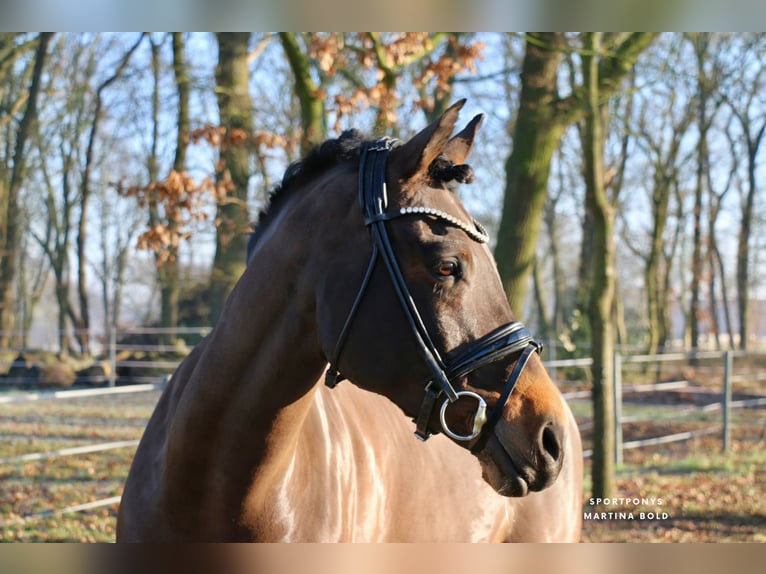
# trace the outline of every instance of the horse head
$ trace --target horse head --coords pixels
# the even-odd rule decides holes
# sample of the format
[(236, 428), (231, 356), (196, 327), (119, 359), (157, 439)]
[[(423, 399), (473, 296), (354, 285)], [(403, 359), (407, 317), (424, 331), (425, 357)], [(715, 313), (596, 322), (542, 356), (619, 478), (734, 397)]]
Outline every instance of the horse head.
[[(562, 467), (567, 419), (564, 403), (538, 357), (539, 348), (526, 328), (516, 320), (509, 306), (483, 227), (474, 221), (455, 191), (455, 183), (470, 183), (474, 175), (467, 162), (482, 116), (475, 117), (462, 131), (452, 136), (463, 101), (452, 106), (437, 120), (403, 144), (381, 139), (362, 148), (359, 166), (339, 177), (335, 184), (349, 189), (343, 196), (342, 221), (334, 222), (337, 236), (316, 293), (318, 333), (322, 350), (331, 367), (326, 381), (332, 386), (344, 378), (367, 390), (385, 395), (416, 421), (416, 433), (421, 439), (442, 431), (479, 458), (485, 480), (502, 495), (519, 496), (551, 486)], [(385, 439), (385, 428), (377, 430)]]

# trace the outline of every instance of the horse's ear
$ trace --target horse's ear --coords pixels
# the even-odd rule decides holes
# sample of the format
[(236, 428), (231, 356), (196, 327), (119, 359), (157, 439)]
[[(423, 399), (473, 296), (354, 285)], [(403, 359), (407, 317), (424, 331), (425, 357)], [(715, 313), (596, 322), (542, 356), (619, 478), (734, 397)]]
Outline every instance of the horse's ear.
[(431, 164), (444, 150), (448, 143), (458, 118), (459, 112), (467, 100), (463, 99), (450, 106), (441, 117), (428, 126), (405, 143), (392, 151), (389, 161), (389, 166), (400, 180), (409, 180), (416, 175), (425, 172)]
[(483, 119), (483, 114), (478, 114), (473, 118), (463, 130), (451, 138), (445, 147), (442, 153), (451, 161), (457, 165), (465, 163), (471, 151), (475, 136), (481, 126)]

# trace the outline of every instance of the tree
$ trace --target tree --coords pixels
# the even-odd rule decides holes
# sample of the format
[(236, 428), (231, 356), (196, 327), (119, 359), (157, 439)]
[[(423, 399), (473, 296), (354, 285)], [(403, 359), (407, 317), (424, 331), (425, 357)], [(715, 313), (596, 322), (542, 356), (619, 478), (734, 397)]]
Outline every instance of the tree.
[[(152, 183), (159, 182), (159, 160), (158, 156), (160, 113), (161, 58), (160, 53), (162, 44), (151, 39), (151, 64), (153, 81), (152, 100), (152, 140), (148, 166), (150, 189), (147, 188), (149, 217), (149, 229), (161, 230), (171, 240), (160, 242), (154, 245), (154, 250), (160, 293), (160, 326), (164, 328), (174, 328), (178, 326), (178, 310), (180, 290), (178, 250), (180, 245), (177, 239), (181, 233), (181, 220), (175, 216), (180, 213), (174, 209), (164, 209), (165, 203), (161, 194), (169, 188), (158, 185), (152, 187)], [(182, 182), (186, 172), (186, 154), (190, 136), (190, 79), (188, 73), (185, 52), (185, 42), (183, 33), (173, 33), (171, 37), (172, 47), (172, 64), (177, 101), (175, 151), (170, 178), (175, 176)], [(175, 340), (172, 334), (161, 335), (160, 340), (165, 344), (170, 344)], [(184, 197), (182, 191), (176, 198)]]
[(103, 318), (103, 332), (106, 337), (119, 325), (125, 291), (125, 280), (132, 251), (135, 247), (135, 239), (142, 222), (137, 213), (119, 201), (103, 187), (98, 194), (99, 204), (101, 260), (94, 264), (96, 274), (101, 282), (101, 295)]
[(246, 262), (246, 233), (249, 229), (247, 202), (248, 185), (250, 176), (250, 157), (249, 146), (244, 145), (253, 130), (249, 86), (248, 47), (251, 33), (217, 33), (219, 56), (216, 71), (216, 92), (223, 135), (220, 148), (220, 160), (216, 170), (217, 209), (216, 216), (216, 246), (211, 277), (211, 296), (212, 318), (214, 322), (218, 319), (226, 298), (245, 268)]
[(594, 441), (592, 471), (592, 495), (603, 498), (611, 497), (615, 490), (614, 466), (613, 367), (614, 343), (614, 328), (612, 320), (616, 280), (615, 267), (614, 208), (608, 196), (605, 183), (604, 154), (608, 107), (600, 92), (599, 64), (601, 51), (601, 33), (587, 33), (584, 38), (584, 51), (582, 57), (584, 100), (586, 111), (584, 121), (584, 170), (586, 185), (586, 209), (594, 226), (593, 245), (593, 255), (590, 278), (591, 293), (588, 314), (591, 330), (591, 337), (594, 422)]
[(747, 349), (749, 336), (748, 321), (750, 302), (750, 291), (751, 237), (755, 212), (755, 203), (758, 187), (758, 167), (757, 160), (766, 132), (766, 115), (763, 111), (764, 101), (763, 95), (766, 76), (766, 67), (763, 63), (765, 35), (757, 34), (747, 39), (747, 43), (743, 48), (743, 56), (737, 66), (740, 75), (732, 85), (726, 96), (730, 109), (740, 127), (741, 137), (745, 148), (747, 183), (741, 202), (739, 231), (737, 239), (736, 278), (739, 324), (739, 348)]
[[(190, 79), (186, 62), (184, 34), (177, 32), (172, 34), (173, 68), (178, 101), (175, 151), (172, 170), (177, 173), (184, 173), (186, 169), (186, 158), (190, 132)], [(178, 310), (180, 290), (179, 275), (178, 246), (172, 245), (168, 247), (170, 253), (166, 262), (157, 269), (161, 292), (161, 302), (160, 325), (165, 328), (174, 328), (178, 326)], [(169, 219), (168, 224), (171, 229), (171, 233), (177, 233), (177, 222)]]
[(76, 321), (69, 294), (70, 280), (70, 270), (69, 253), (73, 231), (72, 222), (79, 193), (72, 181), (76, 158), (78, 139), (82, 136), (84, 128), (83, 123), (86, 105), (83, 92), (75, 88), (70, 96), (77, 101), (66, 107), (71, 114), (59, 122), (61, 133), (57, 136), (59, 159), (61, 163), (60, 182), (56, 182), (48, 167), (48, 157), (55, 157), (53, 150), (48, 150), (42, 133), (38, 136), (41, 157), (40, 172), (44, 182), (46, 215), (45, 235), (33, 235), (47, 256), (54, 276), (54, 289), (58, 310), (58, 318), (57, 325), (60, 357), (68, 356), (70, 352), (70, 345), (67, 327), (67, 320)]
[(398, 110), (403, 105), (402, 84), (408, 82), (417, 94), (414, 105), (424, 111), (428, 120), (438, 117), (451, 103), (453, 81), (456, 75), (466, 70), (474, 70), (474, 63), (483, 50), (483, 43), (472, 41), (469, 34), (417, 33), (371, 33), (315, 33), (300, 35), (293, 33), (280, 33), (279, 37), (294, 77), (295, 91), (301, 113), (301, 152), (305, 153), (326, 138), (328, 129), (328, 108), (332, 109), (336, 130), (344, 118), (370, 107), (375, 111), (374, 133), (397, 135)]
[(104, 116), (104, 92), (122, 76), (127, 68), (131, 58), (142, 42), (144, 37), (143, 32), (134, 43), (124, 54), (113, 73), (96, 88), (94, 108), (80, 180), (80, 211), (76, 241), (77, 263), (77, 289), (79, 305), (79, 316), (76, 321), (76, 336), (80, 344), (82, 353), (87, 356), (90, 352), (90, 318), (88, 294), (86, 249), (88, 230), (88, 211), (94, 188), (93, 183), (93, 174), (96, 162), (95, 152), (98, 135), (98, 131)]
[(298, 41), (297, 34), (290, 32), (283, 32), (278, 35), (294, 77), (295, 85), (295, 94), (299, 102), (301, 114), (301, 133), (300, 142), (301, 154), (305, 154), (314, 146), (322, 142), (326, 137), (327, 132), (325, 108), (322, 93), (313, 79), (309, 55), (301, 49)]
[(10, 330), (13, 325), (12, 315), (14, 282), (16, 274), (17, 259), (20, 240), (20, 219), (18, 197), (25, 176), (26, 154), (26, 143), (33, 129), (33, 123), (37, 115), (37, 106), (42, 76), (50, 40), (53, 34), (49, 33), (42, 33), (38, 36), (28, 96), (26, 102), (26, 108), (16, 131), (12, 167), (5, 194), (1, 193), (6, 189), (6, 181), (0, 181), (0, 208), (3, 212), (0, 216), (0, 286), (0, 346), (7, 346)]
[[(533, 268), (547, 191), (551, 160), (567, 127), (585, 115), (584, 90), (578, 89), (565, 96), (559, 96), (558, 82), (563, 50), (569, 50), (566, 36), (562, 33), (529, 33), (527, 37), (526, 48), (521, 77), (522, 85), (513, 138), (513, 149), (505, 164), (506, 183), (501, 220), (495, 252), (499, 270), (512, 308), (519, 314), (523, 313), (528, 280)], [(607, 56), (599, 60), (598, 81), (599, 95), (605, 102), (619, 89), (621, 81), (628, 73), (643, 50), (653, 41), (655, 34), (643, 33), (609, 35), (605, 40), (602, 52)]]
[[(689, 162), (689, 156), (683, 154), (683, 146), (695, 117), (696, 111), (689, 98), (683, 95), (689, 93), (680, 75), (671, 76), (654, 69), (648, 73), (659, 75), (660, 80), (649, 86), (642, 98), (634, 129), (639, 149), (646, 158), (646, 163), (642, 168), (647, 174), (645, 179), (649, 200), (650, 225), (648, 248), (644, 250), (636, 248), (631, 249), (644, 261), (645, 286), (647, 317), (646, 350), (647, 354), (654, 354), (667, 344), (670, 334), (670, 287), (671, 269), (677, 248), (681, 226), (681, 217), (672, 230), (672, 199), (677, 196), (682, 167)], [(665, 52), (664, 46), (655, 56), (661, 61), (678, 61), (680, 46), (673, 42)], [(683, 208), (680, 201), (677, 208)]]
[(731, 344), (734, 332), (729, 305), (729, 300), (725, 270), (725, 264), (720, 251), (716, 228), (725, 198), (731, 189), (736, 174), (738, 161), (732, 154), (732, 165), (727, 178), (720, 192), (716, 191), (716, 185), (713, 180), (711, 170), (707, 170), (706, 177), (709, 194), (709, 212), (707, 238), (709, 300), (711, 320), (717, 349), (722, 349), (720, 335), (719, 306), (717, 290), (717, 277), (720, 282), (721, 301), (726, 325), (726, 330)]
[[(697, 168), (694, 195), (693, 222), (693, 248), (691, 268), (689, 327), (690, 345), (694, 350), (700, 346), (700, 321), (702, 314), (700, 302), (700, 287), (703, 277), (704, 254), (703, 249), (703, 228), (702, 219), (706, 174), (710, 167), (709, 163), (708, 136), (718, 104), (714, 101), (715, 97), (714, 88), (717, 78), (711, 76), (706, 65), (710, 53), (711, 33), (694, 33), (689, 36), (696, 59), (696, 115), (698, 134), (696, 153)], [(709, 109), (712, 102), (713, 108)]]
[[(565, 185), (559, 185), (556, 191), (552, 192), (545, 204), (543, 217), (548, 241), (547, 252), (551, 268), (553, 288), (553, 302), (552, 309), (549, 314), (542, 277), (543, 258), (538, 257), (535, 262), (534, 277), (535, 294), (538, 310), (540, 332), (544, 340), (554, 341), (564, 329), (564, 304), (566, 287), (565, 276), (562, 266), (560, 247), (561, 239), (559, 229), (559, 218), (556, 212), (556, 206), (562, 195)], [(560, 171), (558, 180), (563, 181), (564, 175)]]

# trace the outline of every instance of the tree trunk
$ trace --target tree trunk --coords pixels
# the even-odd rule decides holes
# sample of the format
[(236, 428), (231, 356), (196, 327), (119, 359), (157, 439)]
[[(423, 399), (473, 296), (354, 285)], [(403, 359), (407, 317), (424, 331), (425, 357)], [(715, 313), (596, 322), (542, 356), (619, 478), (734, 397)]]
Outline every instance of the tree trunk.
[[(544, 220), (549, 243), (547, 256), (550, 256), (553, 288), (553, 301), (550, 313), (546, 318), (545, 326), (547, 331), (541, 332), (541, 336), (552, 345), (556, 344), (559, 335), (564, 327), (564, 310), (566, 295), (566, 280), (561, 261), (558, 226), (558, 217), (556, 211), (556, 204), (561, 196), (561, 191), (565, 187), (563, 181), (559, 186), (559, 192), (554, 196), (549, 197), (545, 204), (543, 221)], [(538, 260), (535, 264), (535, 274), (541, 273), (537, 268), (543, 263)], [(545, 304), (546, 311), (548, 306)]]
[(26, 109), (17, 129), (13, 160), (13, 166), (4, 203), (0, 205), (4, 210), (0, 232), (0, 347), (7, 346), (10, 335), (9, 331), (13, 330), (13, 294), (19, 243), (19, 216), (18, 195), (25, 175), (26, 161), (26, 142), (32, 130), (32, 124), (37, 114), (37, 103), (48, 46), (53, 33), (40, 33), (38, 40)]
[(551, 344), (555, 344), (557, 338), (564, 328), (566, 289), (566, 277), (561, 263), (560, 242), (558, 227), (558, 217), (556, 211), (556, 205), (561, 196), (562, 192), (566, 187), (563, 174), (560, 174), (559, 190), (557, 194), (548, 198), (545, 204), (544, 220), (548, 236), (552, 275), (554, 297), (552, 315), (550, 323), (551, 331), (545, 336), (551, 340)]
[(708, 158), (707, 135), (711, 122), (708, 113), (708, 103), (710, 96), (709, 82), (705, 69), (705, 59), (708, 52), (709, 40), (709, 33), (697, 33), (691, 36), (696, 57), (697, 69), (697, 121), (699, 136), (696, 150), (697, 154), (697, 164), (693, 221), (693, 246), (692, 251), (689, 318), (690, 322), (690, 344), (693, 349), (697, 349), (700, 343), (702, 310), (700, 304), (700, 293), (704, 265), (702, 220), (704, 188), (708, 166)]
[(309, 59), (300, 47), (295, 33), (289, 32), (280, 32), (279, 36), (289, 64), (295, 79), (295, 93), (299, 101), (301, 113), (301, 153), (305, 154), (314, 146), (322, 142), (326, 137), (326, 125), (324, 105), (323, 100), (317, 87), (312, 78)]
[(645, 267), (648, 324), (647, 343), (647, 354), (656, 354), (660, 348), (665, 346), (667, 337), (665, 321), (665, 316), (667, 312), (667, 301), (664, 276), (667, 271), (663, 267), (665, 260), (664, 254), (665, 244), (665, 232), (668, 219), (669, 202), (672, 188), (663, 171), (663, 166), (655, 165), (655, 174), (651, 202), (653, 223), (651, 233), (649, 251)]
[[(76, 247), (78, 267), (77, 276), (77, 290), (80, 309), (75, 322), (76, 332), (76, 337), (80, 345), (83, 355), (88, 356), (90, 352), (90, 317), (86, 271), (87, 267), (86, 249), (88, 226), (88, 212), (93, 191), (91, 179), (95, 165), (95, 146), (102, 117), (103, 105), (103, 94), (105, 90), (122, 76), (133, 54), (143, 40), (144, 34), (141, 34), (138, 39), (123, 57), (113, 75), (100, 84), (96, 92), (95, 107), (85, 157), (85, 164), (83, 169), (80, 187), (80, 211)], [(69, 310), (73, 315), (73, 308)]]
[(749, 313), (749, 269), (750, 247), (749, 243), (754, 214), (754, 206), (757, 189), (756, 175), (757, 167), (756, 159), (760, 145), (766, 130), (766, 122), (762, 125), (757, 134), (753, 137), (750, 132), (750, 121), (744, 121), (740, 118), (747, 142), (748, 154), (748, 187), (744, 202), (742, 206), (740, 228), (738, 236), (737, 267), (737, 279), (738, 311), (740, 323), (739, 328), (739, 348), (743, 350), (747, 349), (749, 333), (748, 325)]
[(728, 348), (734, 348), (734, 330), (731, 316), (730, 303), (727, 286), (724, 263), (716, 242), (714, 242), (712, 248), (714, 262), (712, 263), (716, 266), (721, 285), (721, 302), (723, 309), (726, 329), (728, 340)]
[[(535, 250), (540, 230), (552, 157), (567, 127), (582, 118), (585, 110), (582, 90), (577, 90), (565, 98), (558, 98), (557, 82), (565, 36), (561, 33), (530, 33), (527, 37), (526, 51), (522, 68), (520, 102), (514, 132), (512, 151), (505, 165), (506, 183), (504, 199), (495, 255), (509, 301), (517, 315), (523, 316), (528, 282), (533, 269)], [(626, 36), (618, 35), (610, 36), (610, 44), (605, 49), (611, 57), (601, 59), (598, 65), (598, 86), (601, 100), (605, 101), (618, 90), (622, 79), (629, 73), (640, 54), (653, 40), (656, 34), (648, 33), (633, 33)]]
[[(700, 306), (700, 285), (702, 277), (702, 265), (703, 261), (702, 248), (703, 175), (706, 150), (705, 140), (706, 133), (702, 131), (698, 145), (697, 183), (695, 187), (695, 198), (693, 212), (693, 244), (691, 268), (690, 301), (689, 319), (690, 323), (690, 346), (694, 349), (699, 348), (701, 311)], [(700, 113), (704, 114), (704, 103), (700, 108)], [(700, 124), (705, 119), (703, 114)]]
[(523, 317), (528, 279), (532, 271), (544, 208), (551, 160), (564, 132), (565, 127), (557, 112), (557, 87), (558, 71), (562, 58), (560, 33), (536, 34), (533, 41), (528, 41), (522, 68), (520, 100), (513, 139), (513, 149), (505, 165), (506, 183), (502, 212), (495, 253), (500, 273), (512, 308), (518, 316)]
[(548, 304), (542, 274), (542, 261), (538, 258), (535, 263), (533, 276), (534, 290), (537, 313), (537, 331), (544, 341), (550, 340), (552, 336), (551, 322), (548, 318)]
[[(189, 132), (189, 80), (186, 68), (184, 52), (185, 47), (183, 33), (172, 33), (173, 68), (178, 99), (176, 147), (172, 170), (179, 173), (184, 172)], [(178, 246), (170, 243), (162, 247), (163, 253), (155, 251), (155, 258), (157, 262), (157, 277), (160, 290), (160, 327), (170, 329), (178, 326), (179, 278)], [(152, 43), (152, 67), (154, 80), (153, 97), (153, 128), (152, 150), (148, 161), (150, 182), (158, 181), (159, 171), (157, 151), (160, 105), (160, 44)], [(171, 217), (163, 216), (159, 211), (154, 201), (150, 203), (150, 225), (165, 225), (171, 237), (177, 236), (178, 222)], [(168, 345), (173, 344), (175, 340), (174, 333), (164, 333), (159, 336), (160, 343)]]
[(63, 170), (61, 186), (62, 196), (61, 214), (57, 216), (57, 211), (54, 187), (45, 173), (45, 161), (42, 168), (48, 188), (47, 201), (49, 224), (56, 229), (52, 247), (45, 246), (54, 274), (56, 299), (58, 307), (59, 354), (63, 357), (68, 356), (70, 352), (70, 340), (67, 331), (67, 321), (71, 313), (71, 305), (69, 293), (69, 272), (70, 226), (72, 206), (73, 202), (72, 197), (76, 191), (70, 183), (70, 175), (74, 160), (74, 146), (65, 152), (62, 147), (62, 162)]
[(252, 132), (253, 126), (249, 88), (248, 48), (250, 33), (218, 33), (219, 58), (216, 70), (217, 94), (221, 126), (227, 131), (221, 146), (221, 159), (216, 174), (216, 184), (220, 192), (217, 214), (216, 248), (211, 279), (211, 306), (212, 322), (217, 321), (227, 297), (246, 266), (246, 248), (248, 225), (247, 196), (250, 171), (248, 146), (238, 143), (232, 136), (243, 132), (248, 135)]
[[(190, 79), (188, 74), (185, 56), (185, 46), (183, 33), (172, 33), (173, 65), (178, 101), (176, 148), (173, 165), (173, 171), (180, 173), (184, 172), (186, 168), (186, 156), (190, 127)], [(178, 328), (178, 309), (180, 293), (180, 286), (178, 252), (178, 247), (174, 245), (169, 245), (170, 257), (158, 268), (158, 276), (160, 284), (161, 302), (161, 310), (160, 325), (164, 328)], [(162, 338), (164, 344), (170, 344), (175, 340), (175, 336), (170, 335)], [(172, 236), (177, 226), (175, 221), (170, 220), (166, 223), (170, 227)]]
[[(21, 331), (14, 344), (24, 348), (30, 348), (30, 337), (32, 325), (35, 317), (35, 312), (43, 296), (50, 269), (45, 262), (45, 258), (41, 258), (33, 268), (34, 263), (28, 259), (26, 265), (22, 265), (18, 275), (18, 285), (16, 297), (20, 304), (19, 308), (20, 322), (19, 327)], [(29, 236), (24, 234), (21, 241), (22, 252), (28, 252)]]
[(589, 312), (592, 338), (592, 365), (594, 424), (594, 442), (592, 472), (593, 496), (602, 498), (611, 497), (615, 491), (615, 479), (613, 397), (613, 372), (614, 332), (611, 319), (614, 302), (615, 284), (615, 270), (614, 213), (608, 198), (604, 181), (604, 167), (605, 123), (608, 110), (601, 97), (599, 87), (599, 68), (597, 55), (600, 51), (600, 33), (586, 34), (586, 53), (583, 57), (583, 78), (586, 108), (585, 125), (585, 150), (586, 208), (591, 213), (594, 226), (594, 245)]
[(710, 311), (717, 350), (722, 348), (719, 314), (721, 308), (718, 301), (716, 285), (716, 277), (720, 279), (722, 303), (726, 325), (726, 334), (729, 341), (728, 346), (731, 347), (731, 338), (733, 334), (731, 330), (731, 321), (728, 309), (728, 300), (726, 288), (726, 280), (724, 272), (724, 266), (720, 256), (716, 231), (717, 222), (725, 196), (729, 191), (736, 167), (733, 168), (730, 174), (728, 183), (720, 194), (714, 191), (714, 186), (709, 169), (707, 173), (707, 184), (710, 195), (710, 214), (708, 222), (708, 238), (707, 253), (708, 261)]

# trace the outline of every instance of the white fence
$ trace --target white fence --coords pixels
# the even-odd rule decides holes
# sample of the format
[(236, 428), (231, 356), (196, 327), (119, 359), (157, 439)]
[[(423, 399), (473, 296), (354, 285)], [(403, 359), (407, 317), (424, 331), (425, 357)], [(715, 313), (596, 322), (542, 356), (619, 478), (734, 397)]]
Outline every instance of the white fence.
[[(200, 340), (210, 332), (211, 327), (187, 327), (183, 328), (130, 328), (114, 329), (106, 335), (100, 334), (93, 336), (91, 346), (94, 357), (104, 366), (104, 375), (85, 377), (78, 375), (77, 382), (94, 385), (103, 384), (113, 387), (119, 384), (158, 384), (175, 369), (182, 355), (187, 352)], [(19, 345), (1, 349), (6, 360), (0, 360), (0, 373), (5, 373), (15, 366), (24, 367), (24, 362), (18, 358), (28, 352), (39, 352), (38, 348), (31, 349)], [(9, 386), (24, 384), (30, 377), (11, 377), (7, 376), (0, 379), (0, 383)], [(41, 350), (54, 354), (58, 348), (47, 343)], [(169, 359), (150, 358), (152, 354), (156, 356), (173, 356), (179, 358)], [(162, 339), (173, 338), (176, 342), (162, 343)], [(18, 335), (17, 332), (0, 332), (7, 335)], [(188, 345), (184, 342), (184, 338), (190, 340)]]
[[(745, 382), (755, 383), (766, 381), (766, 371), (735, 374), (734, 368), (735, 358), (766, 357), (764, 353), (728, 350), (728, 351), (681, 352), (655, 355), (644, 355), (615, 353), (613, 363), (613, 406), (615, 433), (615, 459), (618, 464), (622, 464), (625, 450), (689, 440), (698, 437), (715, 434), (719, 434), (721, 438), (721, 447), (724, 452), (729, 450), (732, 425), (732, 412), (738, 409), (766, 407), (766, 397), (732, 400), (733, 384)], [(625, 415), (624, 395), (686, 390), (693, 393), (697, 388), (691, 382), (684, 379), (664, 381), (650, 384), (625, 385), (625, 370), (631, 366), (655, 366), (662, 363), (695, 363), (700, 361), (719, 364), (706, 367), (720, 371), (718, 386), (720, 393), (717, 398), (712, 393), (708, 404), (697, 406), (686, 406), (674, 405), (670, 414), (664, 416), (656, 415)], [(720, 413), (720, 419), (705, 428), (627, 441), (623, 440), (623, 426), (638, 422), (658, 422), (670, 419), (675, 423), (698, 414)], [(547, 368), (554, 374), (557, 369), (572, 368), (588, 369), (592, 364), (592, 358), (554, 360), (545, 362)], [(586, 400), (592, 400), (592, 389), (563, 392), (564, 397), (570, 402)], [(580, 421), (580, 431), (592, 429), (592, 421)], [(586, 459), (592, 456), (592, 450), (585, 450)]]
[[(123, 395), (162, 390), (167, 382), (167, 378), (162, 384), (142, 384), (110, 388), (34, 392), (0, 395), (0, 405), (50, 400), (68, 400), (89, 397), (95, 397), (113, 395)], [(94, 453), (123, 448), (134, 448), (138, 446), (139, 440), (123, 440), (121, 441), (110, 441), (84, 445), (73, 447), (0, 458), (0, 465), (13, 465), (50, 459)], [(81, 512), (118, 504), (121, 496), (113, 496), (97, 500), (73, 505), (62, 508), (32, 513), (0, 521), (0, 529), (44, 518)]]
[[(745, 380), (766, 380), (766, 371), (735, 375), (733, 368), (735, 358), (749, 356), (739, 352), (728, 351), (716, 353), (678, 353), (652, 356), (616, 354), (614, 364), (614, 412), (617, 434), (615, 444), (617, 461), (621, 463), (624, 450), (679, 441), (714, 433), (720, 433), (724, 451), (729, 447), (731, 414), (734, 409), (766, 406), (766, 397), (732, 401), (732, 384)], [(640, 416), (624, 414), (623, 394), (668, 391), (690, 388), (690, 383), (685, 380), (666, 381), (650, 384), (624, 385), (624, 371), (628, 365), (654, 365), (674, 361), (698, 361), (703, 360), (719, 361), (722, 368), (720, 400), (701, 406), (678, 406), (673, 411), (673, 420), (700, 413), (720, 413), (720, 421), (703, 429), (623, 442), (623, 425), (640, 420)], [(161, 389), (167, 379), (152, 377), (153, 382), (115, 387), (113, 378), (109, 388), (97, 388), (0, 394), (0, 407), (20, 402), (62, 400), (86, 397), (140, 393)], [(136, 447), (139, 440), (117, 440), (0, 458), (0, 465), (8, 465)], [(0, 528), (51, 516), (79, 512), (117, 504), (121, 497), (113, 496), (98, 500), (16, 517), (0, 522)], [(589, 369), (591, 359), (545, 361), (547, 368), (553, 373), (566, 368)], [(176, 362), (146, 360), (126, 362), (135, 367), (175, 369)], [(116, 358), (120, 352), (138, 347), (118, 344), (116, 335), (110, 343), (110, 355), (115, 368), (121, 364)], [(591, 400), (591, 389), (581, 389), (562, 393), (571, 402)], [(168, 349), (168, 345), (142, 345), (141, 350), (161, 352)], [(593, 426), (588, 420), (579, 420), (582, 431)], [(195, 328), (190, 332), (203, 335), (206, 331)], [(141, 333), (153, 332), (157, 334), (164, 331), (141, 329)], [(0, 410), (0, 418), (8, 414)], [(585, 452), (587, 458), (593, 452)]]

